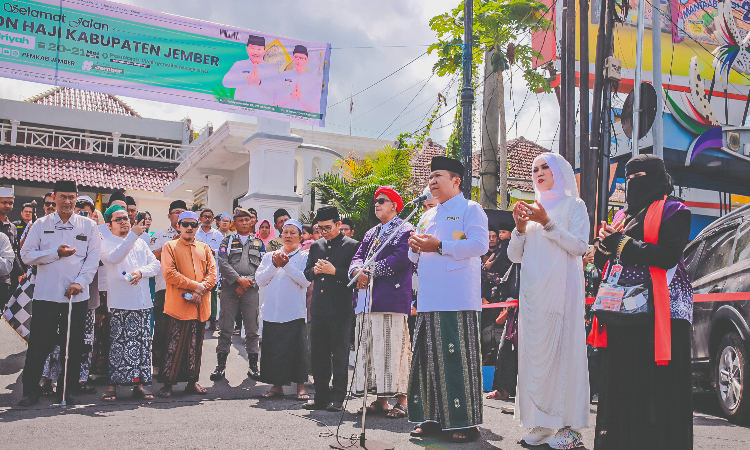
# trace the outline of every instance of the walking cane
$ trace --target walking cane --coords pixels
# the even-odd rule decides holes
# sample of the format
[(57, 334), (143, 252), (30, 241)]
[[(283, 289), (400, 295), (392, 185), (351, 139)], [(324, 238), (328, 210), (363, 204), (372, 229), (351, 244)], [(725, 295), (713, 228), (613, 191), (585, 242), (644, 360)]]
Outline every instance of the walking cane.
[(61, 408), (65, 409), (67, 408), (66, 397), (66, 393), (68, 373), (69, 346), (70, 334), (71, 323), (72, 307), (72, 299), (73, 295), (71, 294), (69, 297), (68, 306), (67, 327), (66, 334), (65, 355), (63, 385), (63, 392), (61, 404)]

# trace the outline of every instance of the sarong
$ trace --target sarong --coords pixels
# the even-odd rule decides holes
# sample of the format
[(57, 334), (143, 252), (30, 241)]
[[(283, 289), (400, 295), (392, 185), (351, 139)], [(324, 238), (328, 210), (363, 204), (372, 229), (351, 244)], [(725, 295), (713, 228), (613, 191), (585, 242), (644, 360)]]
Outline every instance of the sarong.
[(90, 368), (90, 374), (101, 376), (109, 376), (109, 370), (110, 331), (110, 319), (107, 304), (107, 292), (100, 292), (100, 304), (95, 310), (94, 339), (92, 357)]
[(304, 383), (308, 381), (307, 368), (306, 341), (306, 331), (305, 320), (303, 318), (281, 323), (264, 321), (263, 328), (263, 345), (260, 360), (260, 381), (273, 385), (288, 385), (292, 383)]
[(444, 311), (440, 312), (418, 312), (414, 339), (408, 398), (409, 421), (419, 423), (430, 421), (439, 423), (444, 430), (466, 428), (479, 425), (483, 422), (482, 402), (483, 396), (479, 333), (480, 311)]
[[(92, 351), (92, 346), (94, 339), (94, 309), (87, 310), (85, 326), (84, 345), (84, 352), (81, 361), (81, 369), (79, 381), (84, 382), (88, 381), (89, 369)], [(59, 345), (47, 356), (44, 367), (42, 376), (53, 381), (57, 380), (62, 370), (62, 363), (60, 360), (60, 355), (61, 349)], [(65, 337), (61, 337), (64, 343)]]
[(110, 385), (130, 386), (135, 385), (150, 385), (152, 380), (151, 359), (151, 340), (150, 325), (151, 313), (150, 309), (134, 310), (113, 309), (110, 312), (110, 339), (111, 345), (109, 355), (109, 371)]
[(389, 397), (407, 394), (408, 388), (409, 372), (412, 358), (407, 319), (406, 314), (384, 313), (370, 313), (369, 318), (370, 326), (366, 326), (364, 313), (359, 313), (356, 319), (356, 355), (354, 395), (363, 395), (365, 383), (365, 375), (364, 368), (365, 358), (369, 358), (367, 380), (367, 392), (381, 397)]
[(205, 323), (197, 320), (179, 320), (164, 314), (165, 321), (166, 343), (164, 359), (157, 379), (162, 383), (175, 384), (179, 382), (197, 382), (199, 378)]

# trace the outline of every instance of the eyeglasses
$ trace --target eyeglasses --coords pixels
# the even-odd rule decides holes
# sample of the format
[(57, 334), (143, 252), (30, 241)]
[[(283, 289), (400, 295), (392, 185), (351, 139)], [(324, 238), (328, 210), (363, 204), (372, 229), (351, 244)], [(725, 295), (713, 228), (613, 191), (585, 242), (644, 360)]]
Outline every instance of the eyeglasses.
[(44, 206), (47, 207), (56, 207), (56, 203), (54, 202), (44, 202)]
[(321, 232), (329, 232), (332, 230), (333, 226), (331, 225), (326, 226), (322, 226), (318, 225), (318, 229), (319, 228)]
[(214, 220), (214, 217), (212, 216), (207, 216), (203, 215), (205, 216), (201, 216), (201, 220), (202, 219)]
[(121, 218), (111, 219), (112, 224), (113, 223), (121, 223), (129, 221), (129, 218), (127, 217), (119, 217)]
[(382, 205), (386, 202), (391, 202), (391, 200), (389, 199), (381, 198), (377, 198), (379, 199), (375, 199), (375, 204)]
[(179, 224), (182, 226), (188, 228), (188, 227), (193, 228), (198, 228), (199, 224), (198, 222), (184, 222), (184, 221)]

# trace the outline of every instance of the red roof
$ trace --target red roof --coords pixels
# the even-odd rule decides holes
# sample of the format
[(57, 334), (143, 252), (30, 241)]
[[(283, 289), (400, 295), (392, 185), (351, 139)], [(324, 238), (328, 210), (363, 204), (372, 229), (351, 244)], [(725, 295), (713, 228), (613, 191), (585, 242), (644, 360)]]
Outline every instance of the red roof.
[(34, 103), (90, 111), (137, 117), (142, 117), (128, 105), (114, 95), (64, 87), (56, 87), (30, 98), (24, 101)]
[(73, 179), (83, 186), (113, 189), (138, 190), (156, 192), (162, 192), (165, 187), (176, 178), (176, 172), (168, 170), (89, 161), (71, 160), (58, 158), (2, 153), (0, 157), (0, 178), (12, 179), (45, 183), (53, 183), (61, 179)]
[(429, 164), (434, 156), (446, 156), (446, 148), (434, 142), (430, 139), (426, 139), (422, 146), (422, 149), (418, 150), (412, 159), (411, 164), (412, 183), (414, 187), (414, 189), (420, 192), (427, 184), (430, 172)]
[[(532, 173), (531, 172), (533, 161), (539, 154), (549, 152), (549, 150), (530, 141), (521, 136), (508, 141), (507, 146), (508, 151), (509, 177), (531, 179)], [(520, 181), (508, 181), (509, 188), (514, 188), (526, 192), (533, 192), (533, 187), (530, 182)], [(481, 158), (481, 152), (475, 152), (472, 156), (472, 173), (473, 177), (479, 177)]]

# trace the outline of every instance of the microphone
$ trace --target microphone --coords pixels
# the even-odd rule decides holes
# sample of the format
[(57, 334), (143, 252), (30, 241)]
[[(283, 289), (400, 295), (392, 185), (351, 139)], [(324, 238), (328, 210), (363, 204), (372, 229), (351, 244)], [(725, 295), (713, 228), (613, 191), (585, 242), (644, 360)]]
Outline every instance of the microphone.
[(427, 191), (426, 193), (421, 196), (414, 199), (404, 206), (408, 206), (422, 203), (423, 202), (429, 200), (433, 197), (430, 191)]

